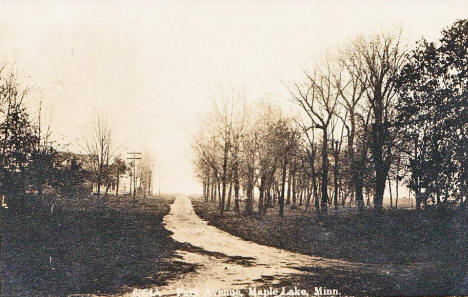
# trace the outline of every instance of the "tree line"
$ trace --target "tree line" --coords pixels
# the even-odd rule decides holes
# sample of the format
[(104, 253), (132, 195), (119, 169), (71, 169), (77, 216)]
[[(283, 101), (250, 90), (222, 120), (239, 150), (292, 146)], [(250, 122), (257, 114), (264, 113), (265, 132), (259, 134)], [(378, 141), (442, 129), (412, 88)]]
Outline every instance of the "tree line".
[(199, 133), (195, 135), (193, 142), (195, 172), (203, 187), (203, 195), (206, 200), (218, 201), (221, 213), (231, 210), (249, 215), (256, 212), (261, 215), (277, 203), (279, 216), (284, 215), (284, 205), (314, 207), (318, 215), (326, 213), (329, 207), (337, 208), (346, 204), (352, 204), (361, 209), (372, 206), (378, 213), (382, 210), (385, 190), (389, 191), (392, 205), (397, 206), (400, 185), (404, 184), (414, 193), (417, 208), (430, 205), (445, 206), (451, 204), (466, 205), (468, 192), (468, 116), (467, 77), (468, 19), (456, 21), (450, 28), (443, 30), (441, 40), (437, 43), (420, 40), (411, 51), (403, 42), (400, 33), (385, 33), (368, 36), (360, 36), (339, 49), (310, 71), (304, 71), (304, 79), (287, 86), (298, 113), (292, 117), (266, 100), (249, 105), (242, 96), (234, 94), (231, 98), (218, 100), (200, 124)]
[[(114, 193), (119, 194), (119, 180), (121, 175), (132, 172), (133, 163), (128, 161), (120, 154), (117, 146), (113, 143), (112, 130), (106, 118), (101, 114), (97, 115), (92, 123), (89, 133), (81, 142), (85, 152), (80, 154), (68, 151), (66, 145), (54, 141), (52, 135), (52, 127), (44, 121), (44, 114), (41, 102), (33, 97), (28, 88), (22, 85), (14, 74), (7, 71), (7, 67), (1, 67), (0, 72), (0, 194), (6, 199), (6, 204), (9, 208), (20, 209), (25, 198), (29, 196), (42, 199), (46, 190), (48, 194), (60, 195), (67, 197), (88, 197), (94, 189), (98, 197), (102, 195), (107, 196), (111, 185), (118, 186)], [(148, 182), (151, 178), (151, 157), (146, 153), (142, 161), (138, 163), (135, 171), (145, 194), (149, 189)], [(33, 111), (31, 107), (35, 103), (39, 104), (37, 110)]]

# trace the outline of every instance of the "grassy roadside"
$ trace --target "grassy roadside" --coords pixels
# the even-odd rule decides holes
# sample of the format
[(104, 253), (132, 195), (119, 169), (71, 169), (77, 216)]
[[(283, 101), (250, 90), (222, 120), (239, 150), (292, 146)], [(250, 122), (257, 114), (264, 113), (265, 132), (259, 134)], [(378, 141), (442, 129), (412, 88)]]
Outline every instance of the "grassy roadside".
[(35, 203), (25, 208), (22, 212), (14, 215), (2, 209), (1, 227), (2, 243), (1, 263), (2, 273), (1, 296), (62, 296), (73, 293), (90, 293), (99, 294), (120, 292), (133, 286), (160, 285), (176, 274), (193, 269), (191, 266), (170, 260), (179, 244), (170, 238), (170, 232), (163, 228), (162, 219), (169, 211), (173, 198), (138, 199), (135, 208), (131, 199), (111, 197), (97, 204), (95, 199), (82, 199), (78, 200), (62, 199), (44, 199), (41, 204)]
[[(356, 213), (342, 214), (330, 214), (319, 222), (312, 211), (306, 212), (299, 210), (287, 211), (285, 217), (279, 219), (274, 209), (268, 215), (261, 217), (256, 216), (250, 217), (240, 216), (230, 211), (221, 217), (217, 203), (192, 200), (196, 213), (211, 224), (243, 239), (300, 253), (363, 263), (384, 264), (393, 268), (395, 274), (386, 282), (390, 284), (385, 288), (375, 288), (374, 292), (392, 292), (392, 294), (425, 294), (437, 292), (442, 295), (451, 294), (460, 295), (464, 281), (467, 276), (466, 261), (468, 218), (464, 212), (451, 210), (441, 211), (430, 210), (423, 213), (404, 210), (386, 210), (381, 218), (376, 218), (371, 211), (365, 211), (359, 217)], [(357, 275), (344, 275), (340, 285), (361, 279), (362, 283), (373, 282), (371, 276), (364, 277)], [(333, 276), (327, 279), (327, 271), (316, 272), (328, 283), (344, 272), (333, 272)], [(388, 291), (395, 285), (402, 286), (396, 291)], [(317, 281), (313, 279), (306, 280), (302, 279), (297, 281)], [(372, 286), (383, 282), (379, 279)]]

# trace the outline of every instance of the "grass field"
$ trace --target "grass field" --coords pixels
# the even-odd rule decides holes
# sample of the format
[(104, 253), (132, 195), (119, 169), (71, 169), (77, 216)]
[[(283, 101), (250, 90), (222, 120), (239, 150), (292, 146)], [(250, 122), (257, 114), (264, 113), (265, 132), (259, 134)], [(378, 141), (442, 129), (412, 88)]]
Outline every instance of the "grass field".
[(40, 203), (30, 203), (19, 213), (15, 214), (2, 210), (1, 226), (2, 244), (1, 265), (2, 271), (1, 296), (62, 296), (73, 293), (113, 293), (126, 290), (133, 286), (140, 287), (163, 284), (169, 277), (194, 269), (189, 265), (170, 260), (179, 244), (170, 238), (170, 233), (163, 228), (162, 217), (169, 212), (169, 205), (174, 198), (164, 198), (138, 199), (134, 207), (131, 199), (111, 197), (98, 203), (95, 198), (75, 200), (63, 199), (45, 199)]
[[(353, 292), (363, 286), (375, 286), (369, 292), (373, 295), (418, 294), (445, 295), (449, 294), (460, 295), (466, 285), (467, 273), (467, 261), (466, 257), (468, 221), (465, 210), (433, 209), (420, 212), (411, 210), (385, 210), (381, 216), (376, 216), (372, 210), (365, 210), (359, 215), (354, 211), (335, 213), (331, 211), (321, 220), (317, 220), (313, 209), (306, 211), (287, 207), (283, 218), (277, 216), (277, 209), (270, 209), (266, 216), (245, 217), (228, 211), (223, 217), (219, 213), (218, 204), (193, 199), (195, 212), (211, 224), (243, 239), (300, 253), (363, 263), (380, 264), (391, 268), (396, 272), (392, 279), (376, 279), (373, 275), (364, 276), (358, 273), (346, 276), (343, 271), (330, 272), (317, 271), (318, 277), (294, 279), (293, 282), (317, 282), (318, 278), (327, 283), (340, 282), (341, 287), (349, 286), (348, 292)], [(387, 283), (385, 289), (379, 286)]]

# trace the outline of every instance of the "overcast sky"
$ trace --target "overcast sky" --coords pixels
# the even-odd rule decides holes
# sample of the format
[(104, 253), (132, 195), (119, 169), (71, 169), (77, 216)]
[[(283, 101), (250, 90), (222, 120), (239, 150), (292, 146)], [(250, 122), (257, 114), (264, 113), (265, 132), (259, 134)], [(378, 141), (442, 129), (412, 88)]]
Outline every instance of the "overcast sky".
[(125, 1), (0, 1), (0, 63), (10, 65), (26, 85), (30, 86), (35, 99), (42, 98), (49, 113), (53, 113), (52, 122), (55, 138), (73, 142), (85, 135), (91, 118), (100, 110), (110, 118), (117, 143), (122, 145), (121, 151), (134, 150), (151, 152), (157, 159), (162, 192), (193, 192), (202, 189), (193, 178), (190, 148), (191, 138), (196, 121), (210, 105), (220, 86), (241, 89), (252, 99), (267, 96), (278, 102), (288, 102), (287, 94), (282, 83), (301, 78), (301, 71), (310, 67), (329, 50), (339, 46), (360, 33), (366, 34), (403, 28), (406, 40), (411, 44), (423, 36), (431, 41), (439, 39), (441, 30), (458, 19), (467, 17), (468, 1), (257, 1)]

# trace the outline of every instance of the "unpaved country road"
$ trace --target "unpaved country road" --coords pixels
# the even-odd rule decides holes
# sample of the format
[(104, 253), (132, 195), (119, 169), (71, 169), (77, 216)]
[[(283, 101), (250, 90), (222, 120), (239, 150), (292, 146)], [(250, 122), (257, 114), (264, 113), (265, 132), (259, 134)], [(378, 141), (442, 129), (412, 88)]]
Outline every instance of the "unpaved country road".
[[(276, 284), (283, 278), (292, 274), (303, 274), (308, 272), (296, 269), (301, 266), (327, 268), (351, 271), (372, 271), (373, 273), (384, 274), (389, 272), (378, 267), (323, 258), (304, 255), (266, 246), (243, 240), (208, 224), (195, 214), (190, 199), (179, 195), (171, 206), (170, 213), (164, 217), (164, 222), (167, 229), (173, 232), (172, 238), (177, 241), (189, 244), (194, 247), (195, 252), (180, 251), (176, 253), (181, 257), (180, 261), (197, 265), (195, 271), (180, 275), (179, 279), (172, 279), (166, 286), (157, 288), (164, 295), (176, 295), (178, 289), (197, 290), (199, 296), (203, 296), (207, 289), (213, 290), (242, 289), (263, 285), (265, 280), (270, 284)], [(150, 289), (137, 289), (121, 296), (154, 296), (155, 288)]]

